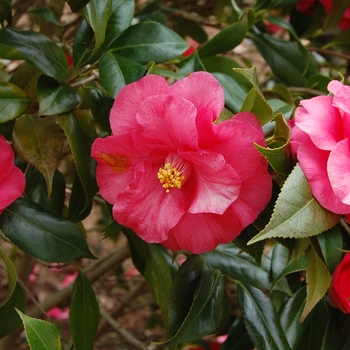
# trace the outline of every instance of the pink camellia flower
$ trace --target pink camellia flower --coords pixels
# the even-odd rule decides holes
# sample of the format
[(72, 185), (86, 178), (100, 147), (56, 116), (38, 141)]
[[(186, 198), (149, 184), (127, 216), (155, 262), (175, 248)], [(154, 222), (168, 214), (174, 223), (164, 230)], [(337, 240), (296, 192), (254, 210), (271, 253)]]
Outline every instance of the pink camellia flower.
[(5, 137), (0, 134), (0, 162), (1, 166), (0, 177), (0, 213), (16, 199), (20, 197), (23, 193), (25, 188), (25, 179), (24, 175), (20, 169), (14, 165), (14, 153), (10, 145), (6, 141)]
[[(348, 7), (347, 7), (343, 14), (339, 22), (339, 28), (343, 31), (349, 28), (350, 28), (350, 6)], [(332, 11), (333, 7), (333, 0), (320, 0), (320, 1), (326, 12), (328, 14)]]
[(350, 314), (350, 253), (346, 253), (343, 259), (337, 267), (334, 272), (332, 279), (331, 285), (329, 289), (329, 300), (332, 305), (338, 308), (345, 313)]
[(338, 81), (333, 80), (329, 83), (328, 90), (334, 94), (334, 97), (328, 96), (320, 96), (301, 101), (295, 113), (295, 125), (292, 130), (292, 136), (291, 138), (293, 150), (297, 152), (297, 156), (300, 166), (309, 182), (311, 187), (312, 193), (322, 206), (331, 211), (338, 214), (350, 214), (350, 151), (349, 147), (350, 127), (350, 87), (342, 84)]
[(262, 129), (256, 117), (250, 113), (239, 113), (232, 119), (216, 124), (212, 123), (218, 118), (224, 107), (224, 92), (218, 81), (211, 74), (204, 72), (196, 72), (168, 87), (165, 78), (155, 75), (149, 75), (134, 83), (125, 86), (119, 93), (111, 110), (110, 117), (112, 136), (97, 139), (92, 146), (92, 155), (97, 162), (97, 179), (101, 195), (113, 205), (113, 216), (117, 222), (134, 230), (136, 234), (149, 243), (161, 243), (173, 250), (187, 250), (197, 254), (213, 249), (220, 243), (230, 242), (248, 225), (253, 222), (269, 201), (271, 194), (271, 179), (267, 170), (267, 163), (252, 144), (266, 145)]

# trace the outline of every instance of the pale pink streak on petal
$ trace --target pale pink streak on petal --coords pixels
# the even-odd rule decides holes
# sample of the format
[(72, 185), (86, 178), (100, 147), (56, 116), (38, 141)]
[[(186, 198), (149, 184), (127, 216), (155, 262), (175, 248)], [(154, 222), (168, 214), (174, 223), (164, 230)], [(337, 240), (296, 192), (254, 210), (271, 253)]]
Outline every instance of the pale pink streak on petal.
[(156, 75), (148, 75), (136, 82), (126, 85), (118, 94), (110, 113), (110, 123), (113, 134), (118, 135), (126, 133), (131, 131), (138, 127), (136, 119), (136, 113), (141, 103), (150, 96), (161, 94), (168, 94), (168, 86), (164, 78)]
[(170, 94), (175, 95), (179, 95), (192, 102), (197, 108), (202, 107), (208, 108), (213, 114), (213, 120), (217, 119), (222, 111), (224, 106), (224, 90), (214, 76), (206, 72), (193, 72), (188, 77), (181, 79), (169, 87)]
[(195, 195), (194, 200), (188, 211), (191, 213), (209, 213), (222, 214), (228, 207), (238, 196), (240, 192), (241, 181), (236, 172), (229, 164), (227, 164), (223, 156), (219, 154), (207, 151), (199, 151), (195, 152), (180, 152), (180, 154), (183, 158), (192, 163), (193, 167), (191, 177), (195, 177)]
[[(180, 147), (198, 148), (198, 135), (196, 127), (196, 121), (197, 109), (192, 103), (180, 96), (175, 96), (159, 95), (150, 97), (143, 102), (137, 112), (137, 122), (143, 127), (142, 136), (148, 140), (140, 139), (137, 147), (145, 147), (141, 144), (149, 144), (149, 148), (165, 149), (169, 150), (169, 148), (175, 150)], [(135, 143), (139, 140), (135, 139)]]
[(157, 177), (159, 166), (148, 164), (150, 163), (140, 162), (134, 168), (134, 180), (129, 184), (124, 192), (118, 195), (113, 208), (113, 215), (117, 222), (133, 229), (141, 238), (150, 243), (160, 243), (167, 239), (169, 230), (176, 225), (182, 216), (187, 210), (192, 200), (192, 193), (184, 188), (179, 189), (175, 188), (166, 193), (165, 190)]
[(331, 150), (335, 145), (338, 142), (343, 138), (342, 117), (337, 108), (333, 107), (332, 103), (333, 101), (332, 97), (328, 96), (320, 96), (307, 100), (300, 101), (301, 107), (296, 108), (295, 117), (295, 125), (309, 135), (313, 143), (319, 148), (325, 150)]
[(350, 205), (350, 158), (349, 141), (348, 139), (344, 139), (337, 144), (330, 153), (327, 166), (329, 179), (333, 190), (336, 196), (345, 204)]

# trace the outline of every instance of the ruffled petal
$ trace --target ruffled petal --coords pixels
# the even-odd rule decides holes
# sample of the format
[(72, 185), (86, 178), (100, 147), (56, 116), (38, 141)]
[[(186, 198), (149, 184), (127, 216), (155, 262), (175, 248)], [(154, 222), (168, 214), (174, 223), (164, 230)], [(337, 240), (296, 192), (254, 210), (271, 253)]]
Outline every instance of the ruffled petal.
[(11, 147), (6, 141), (5, 137), (2, 135), (0, 135), (0, 162), (1, 166), (0, 177), (0, 182), (8, 175), (14, 166), (14, 153)]
[(348, 139), (344, 139), (337, 144), (330, 153), (327, 166), (328, 174), (331, 185), (334, 192), (337, 197), (345, 204), (350, 205), (350, 156), (349, 143)]
[(327, 165), (329, 154), (330, 152), (318, 149), (310, 140), (305, 140), (303, 144), (299, 146), (298, 153), (298, 159), (300, 166), (309, 182), (313, 195), (323, 207), (337, 214), (350, 213), (350, 206), (343, 203), (335, 195), (330, 183), (327, 171)]
[(213, 121), (218, 118), (224, 107), (224, 91), (223, 89), (215, 77), (209, 73), (205, 72), (193, 72), (188, 77), (181, 79), (169, 87), (170, 94), (181, 96), (190, 101), (198, 108), (201, 106), (209, 109), (213, 115)]
[(226, 162), (223, 156), (217, 153), (201, 151), (195, 152), (180, 152), (180, 155), (187, 161), (192, 163), (192, 172), (191, 177), (194, 182), (194, 200), (189, 210), (190, 213), (209, 213), (222, 214), (235, 199), (236, 199), (240, 192), (241, 181), (234, 169), (229, 165)]
[(320, 96), (307, 100), (300, 101), (301, 107), (296, 108), (295, 117), (295, 125), (309, 135), (313, 143), (319, 148), (323, 150), (330, 150), (344, 137), (342, 117), (338, 109), (332, 106), (333, 98), (329, 96)]
[(135, 140), (135, 145), (140, 149), (144, 149), (146, 144), (148, 148), (153, 148), (158, 150), (175, 151), (180, 147), (187, 147), (192, 149), (198, 147), (198, 135), (196, 125), (196, 121), (197, 109), (192, 103), (180, 96), (176, 96), (159, 95), (147, 98), (140, 106), (137, 112), (137, 120), (143, 129)]
[(126, 187), (125, 191), (117, 196), (113, 209), (113, 215), (116, 221), (123, 225), (132, 228), (141, 238), (150, 243), (159, 243), (165, 241), (168, 237), (169, 230), (176, 225), (188, 208), (192, 200), (192, 192), (184, 189), (173, 189), (167, 194), (156, 176), (160, 167), (142, 162), (135, 166), (134, 171), (134, 180)]
[(113, 106), (110, 112), (110, 123), (113, 135), (120, 135), (131, 131), (138, 127), (136, 119), (136, 112), (142, 102), (147, 98), (153, 95), (168, 94), (168, 86), (165, 79), (163, 77), (156, 75), (148, 75), (136, 82), (127, 85), (122, 89), (120, 91), (117, 96)]
[(350, 98), (349, 100), (350, 92), (350, 87), (342, 84), (338, 81), (333, 80), (328, 84), (328, 88), (334, 95), (333, 102), (333, 106), (349, 114), (350, 114)]
[(12, 168), (8, 174), (0, 181), (0, 213), (15, 200), (20, 197), (21, 197), (24, 191), (25, 187), (25, 179), (24, 175), (20, 169), (12, 165)]

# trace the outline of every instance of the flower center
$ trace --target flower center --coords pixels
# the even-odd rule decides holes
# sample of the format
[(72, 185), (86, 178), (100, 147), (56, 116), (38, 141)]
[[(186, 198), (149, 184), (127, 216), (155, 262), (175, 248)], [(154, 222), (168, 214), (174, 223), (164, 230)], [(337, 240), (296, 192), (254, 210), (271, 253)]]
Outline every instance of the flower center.
[(162, 187), (166, 189), (166, 193), (169, 193), (171, 188), (176, 188), (180, 189), (182, 186), (183, 182), (185, 178), (181, 171), (180, 171), (169, 162), (165, 164), (164, 165), (164, 166), (160, 168), (157, 174), (159, 180), (162, 185), (163, 183)]

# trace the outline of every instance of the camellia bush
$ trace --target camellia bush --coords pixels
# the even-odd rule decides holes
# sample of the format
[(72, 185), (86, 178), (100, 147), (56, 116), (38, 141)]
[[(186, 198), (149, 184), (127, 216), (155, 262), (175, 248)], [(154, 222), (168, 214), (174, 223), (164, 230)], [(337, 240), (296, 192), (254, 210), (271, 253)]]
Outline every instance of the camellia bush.
[[(78, 349), (120, 349), (325, 350), (350, 349), (350, 86), (350, 0), (224, 0), (210, 1), (162, 0), (146, 1), (120, 0), (0, 0), (0, 264), (2, 272), (0, 318), (0, 349)], [(118, 276), (114, 287), (126, 288), (130, 303), (133, 292), (124, 280), (133, 278), (122, 265), (131, 257), (135, 272), (143, 281), (152, 306), (147, 317), (156, 321), (158, 338), (141, 339), (118, 323), (117, 316), (105, 304), (95, 284), (109, 272)], [(39, 287), (32, 277), (37, 266), (74, 269), (71, 280), (42, 300)], [(85, 222), (97, 216), (100, 224), (99, 239), (116, 248), (110, 253), (93, 248)], [(102, 345), (110, 333), (126, 342), (122, 345)], [(63, 326), (53, 315), (65, 306), (69, 315)], [(113, 331), (102, 330), (106, 321)]]

